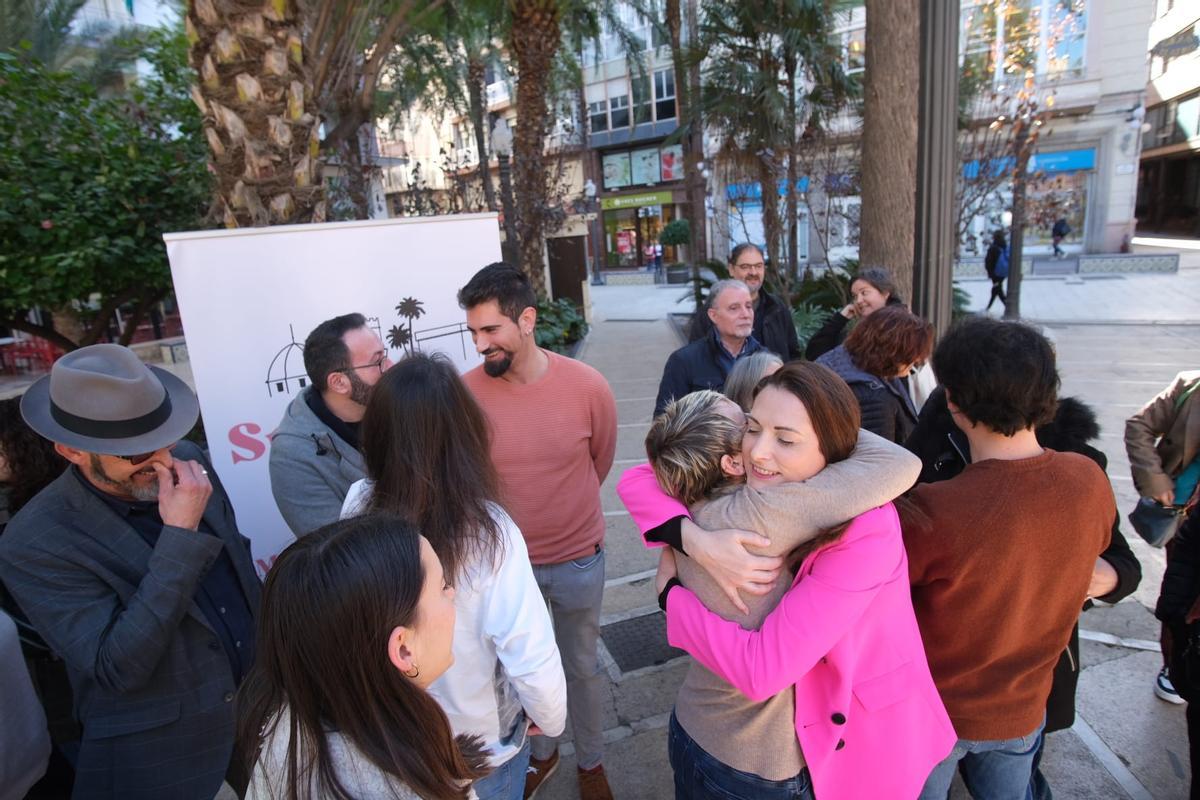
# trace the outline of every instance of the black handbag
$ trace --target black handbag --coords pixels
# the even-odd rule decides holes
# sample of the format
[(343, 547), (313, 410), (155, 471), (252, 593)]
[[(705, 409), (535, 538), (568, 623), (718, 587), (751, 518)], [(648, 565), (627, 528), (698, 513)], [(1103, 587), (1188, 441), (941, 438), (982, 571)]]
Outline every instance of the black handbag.
[(1153, 547), (1161, 547), (1174, 536), (1184, 518), (1186, 511), (1185, 506), (1180, 505), (1164, 506), (1152, 498), (1141, 497), (1133, 511), (1127, 516), (1139, 536)]

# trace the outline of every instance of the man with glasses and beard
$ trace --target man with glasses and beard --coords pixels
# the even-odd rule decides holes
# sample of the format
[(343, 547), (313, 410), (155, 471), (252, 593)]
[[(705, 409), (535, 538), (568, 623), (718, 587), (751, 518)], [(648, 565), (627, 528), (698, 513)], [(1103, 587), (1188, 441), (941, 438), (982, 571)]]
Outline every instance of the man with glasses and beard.
[(392, 362), (379, 336), (367, 326), (364, 315), (352, 312), (323, 322), (310, 333), (304, 344), (304, 364), (311, 383), (290, 403), (271, 441), (269, 464), (272, 492), (284, 519), (297, 537), (337, 520), (351, 484), (367, 476), (359, 445), (359, 427), (372, 388)]
[(65, 663), (82, 732), (73, 796), (95, 798), (211, 798), (232, 791), (223, 782), (229, 772), (234, 739), (233, 696), (253, 662), (260, 588), (247, 540), (239, 534), (231, 505), (202, 450), (182, 439), (198, 418), (197, 398), (182, 381), (164, 370), (146, 366), (127, 347), (102, 343), (68, 353), (22, 397), (21, 413), (30, 428), (49, 440), (71, 466), (15, 514), (0, 540), (0, 579), (41, 637)]

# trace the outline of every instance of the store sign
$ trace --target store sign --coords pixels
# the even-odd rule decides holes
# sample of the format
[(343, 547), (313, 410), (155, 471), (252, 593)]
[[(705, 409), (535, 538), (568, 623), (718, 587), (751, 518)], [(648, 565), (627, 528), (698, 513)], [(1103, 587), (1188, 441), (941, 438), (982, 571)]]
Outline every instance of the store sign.
[[(762, 192), (760, 182), (749, 182), (748, 183), (730, 184), (726, 187), (727, 197), (729, 201), (736, 204), (755, 203), (761, 203)], [(809, 179), (806, 175), (797, 179), (796, 186), (796, 191), (800, 193), (807, 192), (809, 187)], [(777, 189), (779, 196), (787, 195), (787, 179), (781, 179), (778, 183)]]
[[(1096, 152), (1094, 148), (1072, 150), (1056, 151), (1034, 154), (1030, 159), (1028, 172), (1056, 173), (1080, 171), (1087, 171), (1095, 169)], [(1015, 162), (1011, 156), (1001, 159), (992, 159), (987, 162), (989, 171), (994, 176), (1011, 170)], [(974, 180), (979, 176), (981, 165), (979, 160), (973, 160), (963, 165), (963, 176), (969, 180)]]
[(671, 191), (656, 192), (606, 198), (601, 198), (601, 209), (608, 210), (638, 207), (642, 206), (671, 204), (673, 200)]
[[(266, 574), (276, 555), (294, 539), (273, 501), (268, 467), (270, 439), (288, 406), (307, 385), (302, 343), (319, 322), (351, 311), (365, 314), (368, 326), (382, 338), (393, 360), (415, 351), (443, 353), (462, 372), (480, 363), (455, 292), (482, 266), (500, 259), (499, 231), (494, 213), (164, 234), (165, 242), (211, 457), (236, 512), (240, 530), (251, 538), (254, 559), (260, 574)], [(436, 258), (437, 269), (422, 269), (419, 259), (397, 264), (397, 254), (425, 254)]]

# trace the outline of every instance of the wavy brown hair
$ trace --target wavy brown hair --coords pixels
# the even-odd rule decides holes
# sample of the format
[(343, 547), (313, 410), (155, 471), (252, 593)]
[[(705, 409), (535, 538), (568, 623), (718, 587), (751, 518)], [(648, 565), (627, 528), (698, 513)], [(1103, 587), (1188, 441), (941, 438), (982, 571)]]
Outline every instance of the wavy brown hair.
[(928, 358), (933, 348), (934, 330), (932, 324), (900, 305), (889, 305), (874, 312), (861, 320), (847, 337), (844, 346), (856, 366), (866, 372), (881, 378), (892, 378), (898, 376), (903, 367)]
[(392, 366), (375, 385), (362, 420), (361, 439), (367, 473), (374, 483), (367, 509), (373, 511), (400, 514), (413, 521), (429, 540), (452, 584), (463, 577), (463, 566), (475, 560), (491, 563), (502, 550), (503, 538), (489, 506), (499, 498), (497, 476), (489, 454), (489, 431), (486, 417), (449, 360), (440, 354), (428, 355), (417, 352)]
[(278, 771), (267, 776), (269, 783), (282, 790), (277, 796), (293, 800), (315, 796), (353, 800), (338, 776), (325, 732), (337, 731), (373, 765), (424, 798), (468, 798), (470, 783), (487, 773), (487, 755), (479, 738), (454, 735), (439, 703), (396, 668), (387, 655), (387, 639), (396, 626), (419, 626), (419, 600), (426, 576), (420, 560), (420, 538), (415, 527), (397, 515), (369, 514), (332, 523), (297, 540), (278, 557), (266, 579), (259, 616), (255, 664), (238, 693), (238, 762), (251, 776), (266, 742), (287, 735), (286, 755)]

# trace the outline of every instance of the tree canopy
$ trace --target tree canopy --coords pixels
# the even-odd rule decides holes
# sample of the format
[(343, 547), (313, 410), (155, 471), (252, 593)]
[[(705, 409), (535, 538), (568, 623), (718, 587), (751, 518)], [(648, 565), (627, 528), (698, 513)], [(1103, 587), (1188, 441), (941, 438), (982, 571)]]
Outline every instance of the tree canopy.
[[(67, 349), (97, 341), (114, 309), (127, 302), (148, 303), (162, 296), (171, 286), (162, 233), (199, 227), (211, 195), (204, 140), (187, 92), (186, 44), (180, 35), (156, 34), (145, 56), (157, 72), (120, 97), (102, 97), (87, 79), (73, 73), (52, 71), (34, 59), (0, 52), (0, 241), (6, 243), (0, 255), (0, 319), (6, 326), (39, 335)], [(72, 308), (96, 323), (78, 341), (24, 318), (32, 307), (52, 309)]]

